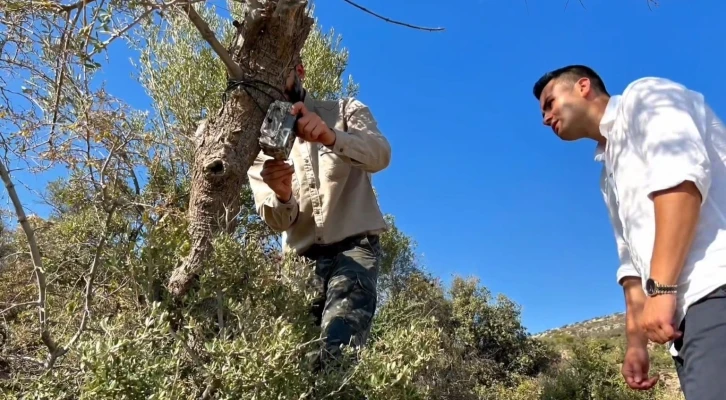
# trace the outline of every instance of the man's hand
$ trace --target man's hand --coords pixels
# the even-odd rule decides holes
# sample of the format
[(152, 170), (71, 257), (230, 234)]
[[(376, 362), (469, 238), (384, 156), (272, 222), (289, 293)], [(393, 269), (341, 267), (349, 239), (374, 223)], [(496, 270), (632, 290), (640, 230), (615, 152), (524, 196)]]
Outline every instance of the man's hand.
[(674, 323), (674, 318), (676, 307), (676, 296), (671, 294), (663, 294), (647, 298), (644, 307), (640, 322), (642, 329), (650, 340), (662, 344), (678, 338), (683, 334), (677, 328)]
[(289, 201), (292, 195), (292, 176), (294, 172), (294, 167), (282, 161), (269, 159), (264, 162), (261, 174), (262, 179), (275, 193), (279, 200), (285, 203)]
[(297, 133), (299, 137), (308, 142), (319, 142), (326, 146), (334, 145), (336, 138), (335, 132), (327, 126), (327, 124), (315, 113), (308, 110), (305, 106), (303, 102), (298, 102), (293, 105), (291, 113), (294, 115), (300, 114), (301, 116), (297, 123)]
[[(653, 198), (655, 219), (655, 236), (650, 268), (650, 277), (662, 284), (669, 285), (677, 285), (685, 261), (690, 250), (700, 215), (701, 197), (700, 191), (692, 181), (686, 181), (672, 188), (652, 193)], [(650, 340), (661, 344), (679, 338), (682, 334), (677, 329), (674, 319), (677, 302), (676, 294), (662, 294), (657, 296), (648, 298), (645, 303), (641, 327)]]
[(629, 387), (636, 390), (648, 390), (654, 387), (659, 379), (658, 375), (648, 377), (649, 367), (649, 356), (647, 347), (643, 346), (629, 346), (626, 351), (622, 367), (621, 372)]

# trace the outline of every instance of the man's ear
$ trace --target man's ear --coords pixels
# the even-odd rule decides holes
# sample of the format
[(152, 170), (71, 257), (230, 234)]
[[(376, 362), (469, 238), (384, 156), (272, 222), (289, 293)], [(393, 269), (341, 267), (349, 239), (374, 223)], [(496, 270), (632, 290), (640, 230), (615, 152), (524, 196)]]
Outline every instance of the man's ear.
[(304, 79), (305, 75), (305, 70), (303, 65), (302, 64), (298, 64), (295, 69), (297, 74), (300, 78), (302, 80)]
[(591, 83), (590, 79), (586, 77), (579, 78), (575, 85), (579, 94), (584, 98), (589, 96), (592, 91)]

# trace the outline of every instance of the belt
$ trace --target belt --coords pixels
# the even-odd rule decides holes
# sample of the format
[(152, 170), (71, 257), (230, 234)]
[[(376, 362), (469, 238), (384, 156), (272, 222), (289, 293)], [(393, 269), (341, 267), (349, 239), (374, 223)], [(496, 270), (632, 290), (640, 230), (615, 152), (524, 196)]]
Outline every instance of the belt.
[(360, 234), (348, 237), (338, 242), (327, 244), (314, 244), (300, 255), (311, 260), (316, 260), (322, 257), (334, 256), (340, 253), (352, 249), (361, 240), (367, 237), (372, 237), (377, 235)]

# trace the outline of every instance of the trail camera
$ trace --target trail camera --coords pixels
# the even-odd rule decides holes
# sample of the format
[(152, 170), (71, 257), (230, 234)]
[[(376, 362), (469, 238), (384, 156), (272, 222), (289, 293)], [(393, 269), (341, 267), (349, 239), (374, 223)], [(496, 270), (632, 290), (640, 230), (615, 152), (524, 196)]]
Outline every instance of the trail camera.
[(259, 139), (259, 144), (263, 153), (277, 160), (287, 160), (292, 149), (296, 135), (295, 128), (298, 117), (290, 113), (292, 107), (292, 103), (280, 101), (274, 101), (268, 108), (267, 113), (260, 129), (261, 135)]

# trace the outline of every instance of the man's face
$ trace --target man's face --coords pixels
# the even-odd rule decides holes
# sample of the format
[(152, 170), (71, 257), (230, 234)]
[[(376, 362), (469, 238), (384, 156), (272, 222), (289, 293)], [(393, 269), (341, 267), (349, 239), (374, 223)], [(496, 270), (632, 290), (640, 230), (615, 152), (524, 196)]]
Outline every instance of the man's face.
[(588, 78), (582, 78), (575, 83), (566, 80), (554, 79), (546, 85), (540, 97), (540, 105), (544, 124), (551, 127), (554, 133), (561, 139), (565, 141), (573, 141), (585, 137), (587, 130), (587, 115), (589, 104), (586, 98), (590, 91), (590, 83)]
[(298, 101), (297, 97), (300, 96), (299, 89), (300, 91), (301, 87), (297, 87), (297, 84), (302, 81), (305, 75), (305, 72), (302, 64), (297, 64), (295, 68), (290, 71), (286, 80), (285, 85), (283, 91), (287, 100), (292, 101)]

